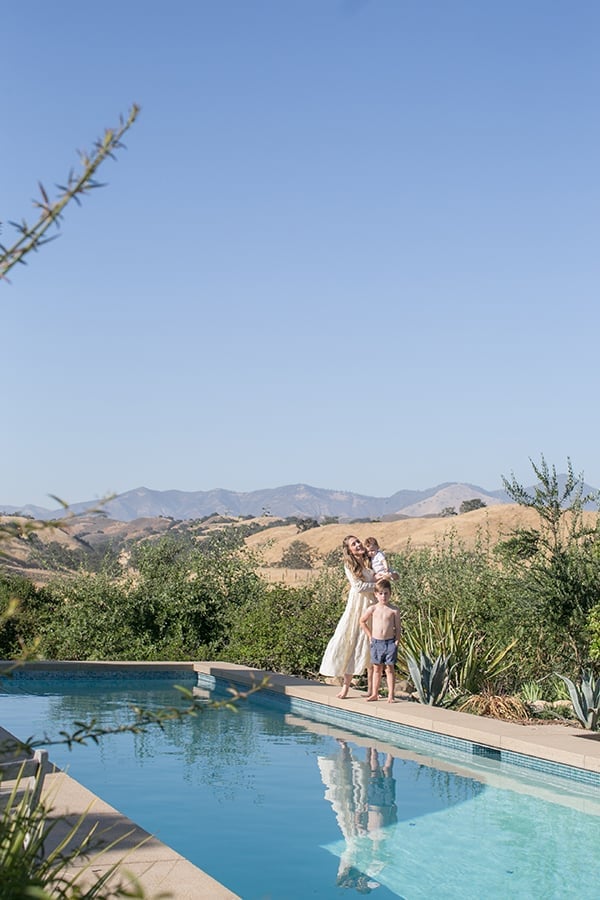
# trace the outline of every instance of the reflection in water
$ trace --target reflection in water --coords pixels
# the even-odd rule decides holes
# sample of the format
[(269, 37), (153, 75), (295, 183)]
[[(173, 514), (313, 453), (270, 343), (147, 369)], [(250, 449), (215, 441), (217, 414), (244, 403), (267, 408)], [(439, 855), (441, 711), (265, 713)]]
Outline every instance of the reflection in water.
[(389, 754), (379, 754), (374, 746), (359, 752), (350, 748), (344, 740), (338, 739), (339, 752), (330, 757), (317, 757), (322, 780), (326, 787), (325, 797), (331, 804), (346, 844), (345, 850), (341, 854), (337, 878), (337, 886), (354, 889), (359, 893), (365, 894), (378, 887), (377, 875), (386, 864), (386, 843), (389, 827), (397, 822), (396, 783), (393, 774), (393, 757)]

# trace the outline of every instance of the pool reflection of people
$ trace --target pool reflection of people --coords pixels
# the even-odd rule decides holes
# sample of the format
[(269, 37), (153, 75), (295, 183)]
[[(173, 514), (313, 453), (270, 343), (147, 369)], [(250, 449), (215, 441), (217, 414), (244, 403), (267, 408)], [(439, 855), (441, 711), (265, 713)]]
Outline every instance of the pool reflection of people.
[(339, 887), (350, 888), (365, 894), (380, 886), (376, 878), (387, 862), (385, 848), (388, 827), (397, 822), (396, 785), (393, 773), (393, 757), (389, 754), (379, 754), (375, 747), (366, 748), (364, 757), (359, 758), (344, 740), (338, 739), (340, 750), (333, 756), (318, 758), (321, 777), (326, 788), (325, 797), (331, 804), (346, 845), (341, 855), (336, 883)]

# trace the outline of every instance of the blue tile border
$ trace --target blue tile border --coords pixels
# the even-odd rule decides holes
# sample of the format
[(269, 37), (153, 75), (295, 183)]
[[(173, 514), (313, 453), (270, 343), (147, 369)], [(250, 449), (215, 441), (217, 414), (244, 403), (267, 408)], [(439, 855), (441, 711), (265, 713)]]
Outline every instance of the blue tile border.
[(157, 681), (179, 681), (184, 680), (192, 684), (196, 683), (196, 674), (191, 668), (169, 669), (159, 670), (130, 667), (121, 669), (98, 668), (40, 669), (19, 669), (9, 674), (5, 672), (0, 672), (0, 693), (4, 685), (17, 684), (35, 681), (55, 681), (110, 680), (126, 680), (130, 681), (139, 679)]
[[(399, 742), (405, 748), (426, 752), (428, 747), (442, 748), (452, 755), (452, 761), (473, 764), (484, 758), (503, 768), (508, 767), (541, 775), (558, 778), (600, 790), (600, 773), (508, 750), (496, 748), (416, 727), (401, 724), (291, 696), (266, 688), (248, 698), (250, 702), (271, 707), (276, 706), (287, 712), (300, 714), (321, 723), (341, 726), (367, 737), (377, 737), (390, 743)], [(229, 685), (237, 683), (242, 690), (247, 688), (248, 684), (235, 681), (235, 672), (230, 672), (225, 680), (198, 672), (198, 686), (219, 692), (226, 692)]]

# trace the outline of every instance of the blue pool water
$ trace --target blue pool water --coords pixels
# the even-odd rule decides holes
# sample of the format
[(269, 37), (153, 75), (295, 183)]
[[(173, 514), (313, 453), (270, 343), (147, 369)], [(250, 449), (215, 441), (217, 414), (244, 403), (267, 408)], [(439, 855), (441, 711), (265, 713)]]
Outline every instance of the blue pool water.
[[(395, 747), (382, 740), (285, 713), (263, 693), (240, 706), (238, 713), (206, 710), (199, 717), (142, 734), (105, 737), (98, 747), (52, 748), (50, 754), (55, 763), (246, 900), (285, 900), (347, 898), (372, 892), (375, 900), (431, 898), (593, 899), (599, 894), (600, 789), (536, 772), (520, 773), (493, 760), (477, 759), (414, 741)], [(72, 723), (93, 717), (107, 725), (131, 720), (130, 706), (175, 705), (179, 700), (173, 684), (193, 685), (196, 680), (184, 672), (169, 676), (109, 679), (105, 676), (43, 677), (21, 674), (1, 684), (0, 723), (21, 738), (55, 734)]]

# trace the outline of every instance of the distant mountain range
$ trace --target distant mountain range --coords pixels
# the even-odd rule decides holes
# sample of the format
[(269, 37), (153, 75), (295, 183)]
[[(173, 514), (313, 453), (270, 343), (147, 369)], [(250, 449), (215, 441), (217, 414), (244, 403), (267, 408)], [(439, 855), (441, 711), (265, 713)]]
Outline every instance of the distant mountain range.
[[(298, 484), (243, 493), (222, 489), (208, 491), (188, 492), (174, 490), (157, 491), (142, 487), (120, 494), (102, 507), (106, 516), (115, 520), (125, 522), (145, 517), (168, 517), (177, 520), (201, 519), (214, 513), (236, 517), (270, 515), (282, 518), (293, 516), (314, 518), (337, 517), (342, 521), (360, 519), (388, 519), (439, 515), (445, 508), (454, 507), (458, 513), (461, 502), (478, 498), (487, 506), (512, 502), (504, 490), (489, 491), (473, 484), (449, 482), (424, 490), (400, 490), (389, 497), (379, 498), (347, 492), (316, 488), (305, 484)], [(57, 517), (63, 513), (62, 508), (50, 510), (31, 505), (20, 507), (0, 505), (0, 511), (6, 514), (23, 514), (41, 520)], [(97, 500), (74, 504), (69, 508), (76, 513), (82, 513), (97, 506)], [(596, 490), (586, 485), (584, 489), (588, 494)]]
[[(342, 520), (407, 516), (423, 516), (439, 514), (445, 507), (455, 507), (457, 511), (464, 500), (479, 498), (487, 505), (510, 502), (504, 491), (488, 491), (474, 485), (455, 483), (445, 483), (426, 490), (401, 490), (388, 497), (380, 498), (361, 495), (349, 492), (322, 489), (303, 484), (292, 485), (243, 493), (222, 489), (208, 491), (188, 492), (174, 490), (157, 491), (142, 487), (118, 495), (103, 506), (103, 511), (109, 518), (120, 521), (130, 521), (138, 518), (164, 516), (179, 520), (198, 519), (215, 513), (232, 516), (260, 516), (266, 514), (283, 518), (291, 516), (316, 518), (337, 517)], [(65, 512), (60, 509), (51, 510), (31, 505), (20, 507), (0, 505), (0, 510), (6, 514), (20, 513), (38, 519), (53, 518)], [(74, 513), (82, 513), (98, 504), (96, 500), (74, 504), (71, 508)]]

